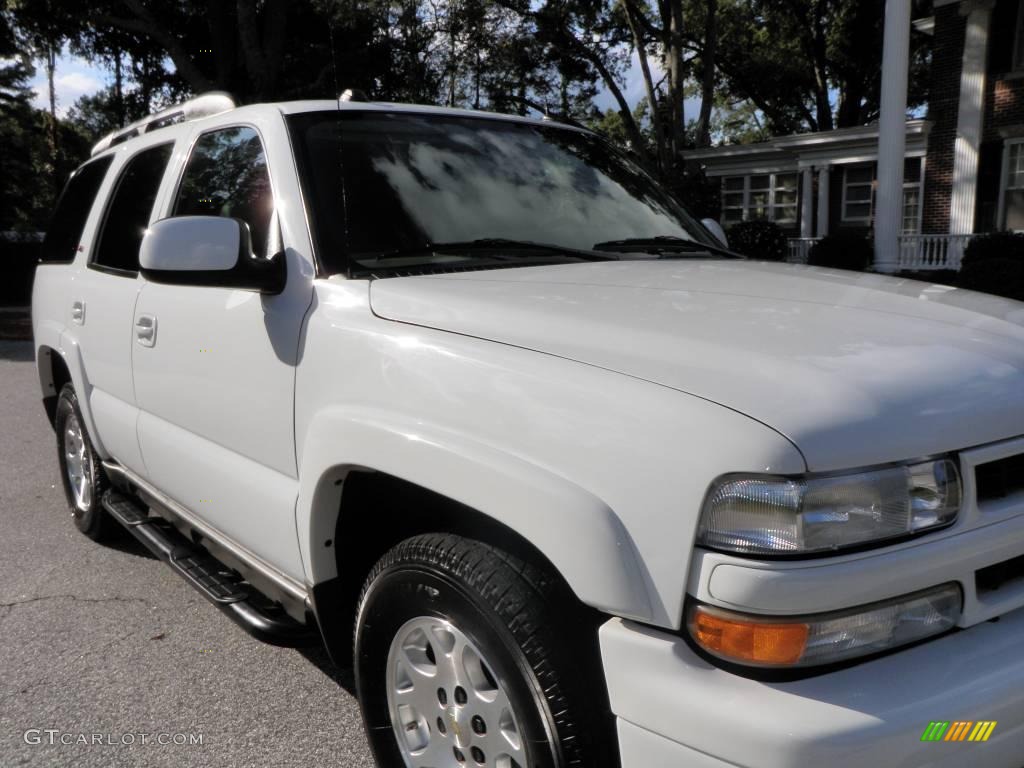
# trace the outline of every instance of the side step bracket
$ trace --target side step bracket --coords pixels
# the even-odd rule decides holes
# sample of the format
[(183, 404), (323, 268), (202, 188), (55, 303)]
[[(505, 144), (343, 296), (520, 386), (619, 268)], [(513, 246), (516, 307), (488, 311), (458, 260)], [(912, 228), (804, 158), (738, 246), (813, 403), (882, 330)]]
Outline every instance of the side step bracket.
[(286, 647), (301, 647), (320, 643), (320, 635), (317, 629), (296, 621), (253, 589), (234, 571), (226, 567), (201, 547), (191, 542), (161, 517), (150, 515), (142, 504), (111, 488), (102, 496), (102, 504), (106, 511), (158, 558), (166, 563), (206, 598), (251, 635), (269, 644)]

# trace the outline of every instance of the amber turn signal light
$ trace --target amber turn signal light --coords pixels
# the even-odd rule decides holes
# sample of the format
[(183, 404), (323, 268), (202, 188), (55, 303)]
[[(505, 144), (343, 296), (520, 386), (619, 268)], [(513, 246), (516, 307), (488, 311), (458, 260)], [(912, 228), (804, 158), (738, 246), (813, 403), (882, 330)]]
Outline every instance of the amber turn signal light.
[(949, 583), (899, 597), (834, 612), (788, 617), (743, 614), (691, 601), (688, 610), (688, 629), (695, 642), (708, 653), (727, 661), (760, 667), (806, 667), (834, 663), (889, 650), (949, 631), (959, 622), (963, 598), (959, 583)]
[(805, 650), (810, 628), (806, 623), (783, 623), (748, 619), (704, 606), (699, 606), (690, 614), (691, 634), (701, 647), (713, 654), (728, 660), (746, 664), (768, 666), (792, 666), (800, 660)]

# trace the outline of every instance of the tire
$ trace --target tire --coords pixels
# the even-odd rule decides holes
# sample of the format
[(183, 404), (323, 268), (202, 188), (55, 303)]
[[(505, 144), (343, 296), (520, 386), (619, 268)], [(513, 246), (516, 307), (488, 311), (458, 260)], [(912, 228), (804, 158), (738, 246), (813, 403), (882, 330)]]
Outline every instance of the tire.
[(597, 622), (558, 579), (545, 570), (492, 546), (452, 535), (430, 534), (408, 539), (392, 549), (373, 567), (360, 598), (355, 631), (355, 670), (357, 691), (370, 744), (379, 768), (611, 768), (620, 764), (597, 649)]
[(55, 414), (55, 426), (60, 472), (67, 502), (76, 526), (89, 538), (100, 542), (110, 532), (111, 522), (102, 506), (101, 499), (108, 486), (100, 461), (94, 450), (83, 419), (75, 391), (70, 383), (63, 386), (58, 398)]

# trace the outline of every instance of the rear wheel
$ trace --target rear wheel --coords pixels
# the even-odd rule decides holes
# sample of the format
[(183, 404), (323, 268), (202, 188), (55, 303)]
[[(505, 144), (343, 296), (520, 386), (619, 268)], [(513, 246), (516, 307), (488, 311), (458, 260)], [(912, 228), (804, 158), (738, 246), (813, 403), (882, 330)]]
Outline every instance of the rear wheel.
[(59, 395), (55, 415), (55, 427), (57, 438), (58, 456), (65, 495), (75, 524), (81, 531), (94, 540), (101, 540), (109, 530), (109, 522), (101, 503), (101, 496), (108, 486), (98, 457), (93, 449), (81, 412), (75, 391), (70, 383), (65, 384)]
[(524, 768), (609, 767), (617, 764), (601, 674), (596, 662), (596, 625), (561, 583), (545, 571), (493, 547), (456, 536), (439, 534), (414, 537), (396, 546), (374, 567), (362, 594), (356, 628), (356, 682), (371, 745), (380, 768)]

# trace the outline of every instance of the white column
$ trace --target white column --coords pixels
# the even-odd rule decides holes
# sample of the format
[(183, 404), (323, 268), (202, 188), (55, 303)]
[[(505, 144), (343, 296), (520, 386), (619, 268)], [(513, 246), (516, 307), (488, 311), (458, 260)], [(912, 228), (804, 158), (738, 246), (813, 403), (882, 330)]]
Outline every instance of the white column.
[(950, 214), (950, 234), (971, 234), (974, 228), (979, 150), (982, 130), (986, 53), (993, 0), (974, 1), (962, 4), (961, 13), (967, 13), (958, 109), (957, 132), (955, 141)]
[(875, 218), (875, 249), (874, 266), (878, 272), (895, 272), (898, 268), (899, 238), (902, 218), (903, 172), (905, 149), (911, 3), (907, 0), (886, 0), (884, 27)]
[(816, 237), (823, 237), (829, 234), (829, 220), (830, 216), (829, 203), (830, 177), (830, 167), (826, 165), (818, 169), (817, 223)]
[(813, 173), (812, 168), (808, 167), (802, 171), (801, 202), (801, 220), (800, 235), (803, 239), (812, 237), (813, 211)]

